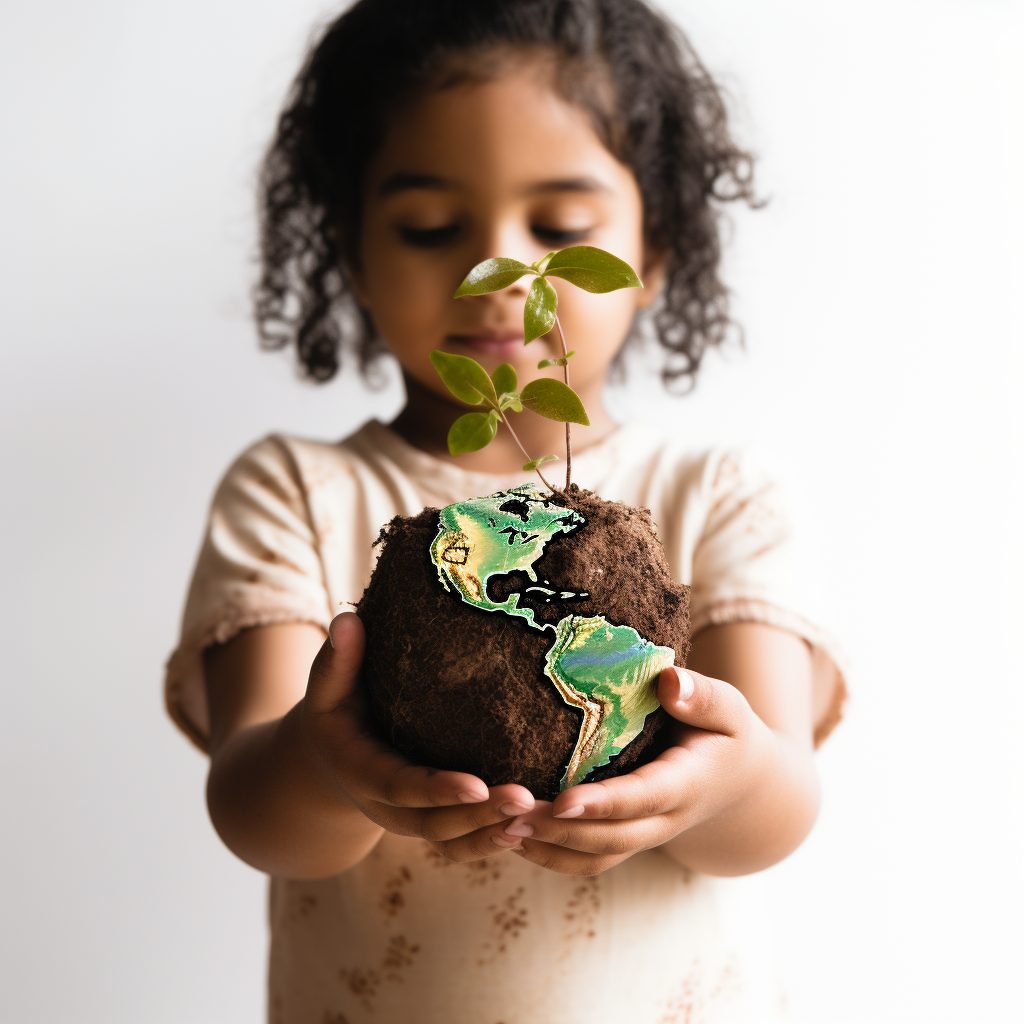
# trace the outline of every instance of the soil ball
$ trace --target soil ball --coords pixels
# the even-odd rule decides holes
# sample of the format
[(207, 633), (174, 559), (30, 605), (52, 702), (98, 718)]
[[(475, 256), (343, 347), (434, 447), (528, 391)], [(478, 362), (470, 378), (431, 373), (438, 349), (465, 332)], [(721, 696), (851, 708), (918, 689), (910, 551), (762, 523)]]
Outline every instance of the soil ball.
[(391, 521), (381, 532), (379, 561), (357, 610), (368, 633), (362, 677), (381, 736), (416, 763), (475, 774), (491, 785), (519, 782), (540, 799), (551, 799), (569, 785), (619, 775), (652, 758), (664, 745), (658, 731), (670, 720), (656, 700), (657, 675), (666, 664), (683, 665), (688, 647), (687, 588), (674, 581), (648, 511), (609, 501), (577, 487), (553, 494), (529, 485)]

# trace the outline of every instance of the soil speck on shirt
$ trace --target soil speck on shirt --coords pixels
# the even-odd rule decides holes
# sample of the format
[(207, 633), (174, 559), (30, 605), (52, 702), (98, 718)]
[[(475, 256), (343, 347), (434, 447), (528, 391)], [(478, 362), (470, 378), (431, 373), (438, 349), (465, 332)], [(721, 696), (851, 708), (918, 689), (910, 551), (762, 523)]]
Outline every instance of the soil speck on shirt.
[(689, 1024), (703, 1018), (711, 1004), (720, 1005), (723, 1000), (730, 1001), (743, 989), (739, 966), (734, 960), (726, 961), (714, 975), (699, 960), (695, 958), (688, 973), (680, 982), (678, 989), (668, 1003), (664, 1014), (658, 1024)]
[(404, 936), (400, 935), (392, 938), (389, 942), (382, 966), (388, 972), (386, 976), (388, 980), (400, 982), (404, 980), (397, 972), (404, 968), (412, 966), (415, 956), (420, 950), (420, 946), (416, 944), (411, 944)]
[(307, 918), (315, 911), (319, 904), (317, 897), (307, 892), (300, 892), (291, 894), (284, 919), (286, 924), (290, 925)]
[(697, 989), (701, 979), (700, 961), (695, 960), (689, 972), (681, 981), (679, 987), (674, 995), (670, 1000), (664, 1014), (658, 1024), (689, 1024), (693, 1018), (694, 1013), (698, 1007)]
[(580, 877), (580, 884), (573, 889), (572, 897), (568, 902), (563, 916), (569, 927), (565, 937), (567, 941), (579, 938), (594, 938), (596, 934), (595, 926), (597, 916), (601, 909), (600, 888), (599, 878), (593, 877)]
[(501, 879), (503, 873), (500, 861), (494, 858), (485, 858), (456, 865), (445, 857), (433, 847), (427, 846), (424, 852), (425, 860), (436, 868), (460, 867), (470, 887), (482, 886)]
[(403, 971), (412, 966), (421, 946), (411, 942), (402, 934), (390, 938), (383, 954), (379, 969), (342, 968), (338, 972), (339, 979), (370, 1013), (374, 1012), (374, 1001), (382, 982), (404, 983)]
[(524, 887), (520, 886), (504, 900), (500, 903), (488, 905), (487, 911), (492, 915), (492, 939), (482, 945), (483, 956), (475, 962), (478, 967), (493, 962), (497, 956), (506, 952), (509, 941), (517, 939), (522, 931), (528, 927), (527, 909), (520, 904), (525, 891)]
[(481, 886), (486, 884), (490, 881), (498, 881), (501, 877), (501, 869), (497, 861), (487, 858), (465, 863), (466, 874), (471, 886)]
[(395, 874), (385, 882), (384, 890), (378, 905), (386, 916), (393, 917), (405, 906), (405, 898), (402, 890), (404, 886), (412, 880), (412, 875), (408, 867), (404, 865), (400, 865)]
[(345, 983), (351, 994), (357, 998), (368, 1011), (373, 1012), (373, 1000), (377, 993), (380, 981), (377, 972), (373, 970), (349, 969), (341, 969), (338, 977)]

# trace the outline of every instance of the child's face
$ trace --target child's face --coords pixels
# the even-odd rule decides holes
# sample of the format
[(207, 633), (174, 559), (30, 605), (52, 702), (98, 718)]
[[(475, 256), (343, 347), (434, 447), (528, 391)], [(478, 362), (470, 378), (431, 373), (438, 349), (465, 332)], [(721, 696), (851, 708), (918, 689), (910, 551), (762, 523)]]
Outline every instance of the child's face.
[[(520, 66), (490, 82), (463, 84), (431, 93), (405, 110), (395, 121), (368, 174), (358, 269), (354, 270), (359, 297), (406, 372), (435, 393), (451, 398), (428, 360), (433, 349), (471, 356), (491, 372), (500, 362), (512, 362), (522, 384), (542, 376), (561, 376), (560, 368), (536, 369), (538, 360), (560, 354), (556, 332), (523, 346), (523, 310), (531, 276), (501, 292), (455, 300), (452, 295), (472, 266), (492, 256), (511, 257), (529, 265), (552, 250), (582, 243), (611, 251), (643, 274), (642, 200), (633, 172), (610, 155), (592, 128), (587, 114), (556, 95), (537, 66)], [(654, 298), (653, 287), (593, 295), (560, 280), (551, 280), (559, 295), (559, 316), (569, 348), (577, 351), (569, 366), (573, 386), (594, 394), (627, 333), (637, 308)]]

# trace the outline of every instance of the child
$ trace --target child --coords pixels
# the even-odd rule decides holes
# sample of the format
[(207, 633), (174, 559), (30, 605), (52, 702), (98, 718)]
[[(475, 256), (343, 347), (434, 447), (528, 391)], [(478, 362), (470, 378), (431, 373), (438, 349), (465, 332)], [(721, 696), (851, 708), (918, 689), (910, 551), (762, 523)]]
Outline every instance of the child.
[[(386, 345), (401, 365), (408, 401), (390, 427), (373, 421), (339, 444), (270, 436), (232, 466), (217, 493), (167, 682), (170, 713), (212, 757), (207, 800), (215, 827), (234, 853), (271, 876), (270, 1020), (276, 1024), (515, 1024), (759, 1020), (769, 1017), (727, 922), (716, 876), (754, 872), (787, 856), (811, 829), (819, 800), (811, 752), (837, 720), (842, 691), (826, 635), (813, 625), (787, 573), (786, 532), (774, 489), (733, 454), (693, 451), (634, 426), (615, 425), (601, 404), (601, 387), (643, 307), (651, 305), (669, 381), (695, 374), (706, 346), (720, 342), (728, 325), (713, 200), (751, 199), (748, 158), (729, 139), (721, 98), (683, 38), (638, 0), (361, 0), (327, 29), (300, 73), (265, 164), (262, 182), (264, 272), (256, 297), (262, 336), (272, 346), (294, 339), (303, 366), (318, 380), (332, 376), (347, 345), (366, 370)], [(575, 429), (574, 480), (605, 497), (651, 508), (675, 575), (690, 585), (694, 640), (687, 670), (662, 673), (658, 697), (680, 725), (670, 748), (647, 766), (609, 782), (579, 785), (546, 804), (517, 784), (492, 787), (469, 775), (410, 765), (374, 737), (355, 688), (364, 638), (357, 616), (336, 613), (359, 597), (373, 567), (372, 541), (387, 520), (527, 481), (522, 454), (504, 433), (485, 451), (451, 460), (445, 434), (460, 410), (428, 362), (433, 348), (474, 356), (489, 370), (511, 361), (522, 383), (558, 369), (537, 370), (540, 358), (558, 355), (553, 335), (523, 348), (524, 281), (501, 292), (456, 300), (451, 295), (470, 267), (493, 255), (529, 262), (573, 243), (608, 249), (640, 271), (646, 288), (594, 296), (568, 285), (559, 289), (559, 316), (575, 355), (572, 381), (590, 413), (591, 427)], [(526, 414), (516, 424), (530, 453), (558, 452), (562, 425)]]

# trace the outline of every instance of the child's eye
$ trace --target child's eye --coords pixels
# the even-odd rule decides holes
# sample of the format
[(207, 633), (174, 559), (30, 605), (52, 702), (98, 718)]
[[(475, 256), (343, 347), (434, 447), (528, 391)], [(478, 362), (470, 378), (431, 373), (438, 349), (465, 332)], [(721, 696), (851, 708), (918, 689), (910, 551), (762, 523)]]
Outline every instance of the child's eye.
[(399, 231), (403, 241), (410, 245), (421, 247), (434, 247), (441, 246), (453, 240), (459, 231), (459, 224), (451, 224), (429, 229), (422, 229), (405, 226), (400, 226)]
[(534, 225), (530, 228), (537, 239), (547, 244), (555, 246), (570, 246), (584, 241), (590, 234), (593, 229), (589, 228), (570, 230), (562, 230), (539, 225)]

